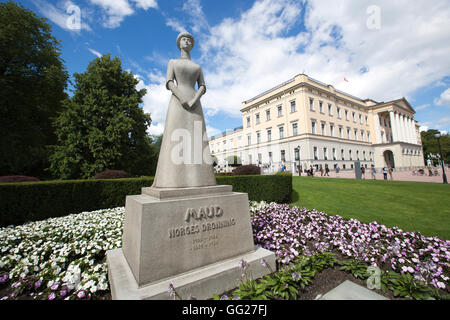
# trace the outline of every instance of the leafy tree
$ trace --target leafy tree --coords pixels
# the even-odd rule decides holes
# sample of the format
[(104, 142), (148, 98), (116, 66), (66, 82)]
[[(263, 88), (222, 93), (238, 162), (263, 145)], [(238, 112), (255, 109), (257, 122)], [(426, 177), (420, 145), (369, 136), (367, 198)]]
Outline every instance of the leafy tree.
[(46, 19), (39, 17), (33, 12), (12, 1), (0, 3), (0, 154), (0, 175), (23, 175), (44, 176), (44, 170), (48, 165), (48, 151), (46, 146), (54, 144), (56, 140), (51, 124), (52, 117), (56, 117), (62, 106), (61, 101), (67, 97), (65, 91), (67, 84), (68, 75), (61, 58), (60, 43), (51, 35), (51, 26), (46, 23)]
[(233, 167), (237, 167), (242, 165), (242, 161), (241, 160), (238, 156), (234, 155), (232, 156), (230, 156), (225, 159), (228, 163), (229, 166)]
[[(440, 131), (433, 129), (421, 132), (421, 136), (423, 148), (423, 152), (425, 159), (426, 163), (428, 153), (429, 154), (439, 154), (439, 149), (437, 139), (434, 135)], [(445, 135), (441, 135), (440, 141), (442, 152), (443, 157), (445, 162), (449, 164), (450, 158), (450, 133)]]
[(86, 72), (81, 74), (74, 73), (75, 87), (73, 97), (66, 100), (64, 109), (56, 120), (55, 125), (58, 143), (53, 149), (50, 159), (50, 169), (54, 175), (62, 179), (77, 178), (89, 178), (106, 169), (124, 170), (133, 175), (150, 175), (152, 171), (152, 161), (151, 138), (147, 135), (146, 131), (151, 122), (150, 115), (143, 112), (139, 105), (146, 93), (146, 89), (136, 90), (138, 80), (129, 72), (122, 70), (121, 61), (116, 56), (113, 60), (109, 54), (93, 60), (89, 65)]

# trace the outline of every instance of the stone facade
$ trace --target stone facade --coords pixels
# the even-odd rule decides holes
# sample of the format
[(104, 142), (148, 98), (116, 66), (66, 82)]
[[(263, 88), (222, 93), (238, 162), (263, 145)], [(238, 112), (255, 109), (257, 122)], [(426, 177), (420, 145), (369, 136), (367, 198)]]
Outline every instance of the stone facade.
[(414, 167), (424, 166), (423, 153), (418, 124), (414, 119), (415, 111), (405, 98), (381, 103), (369, 99), (363, 100), (338, 90), (332, 86), (313, 79), (304, 74), (300, 74), (284, 83), (242, 103), (242, 127), (212, 138), (209, 142), (211, 154), (217, 158), (220, 170), (227, 166), (226, 159), (230, 156), (237, 155), (243, 164), (259, 164), (268, 172), (277, 171), (283, 162), (289, 171), (300, 164), (303, 171), (311, 166), (328, 165), (332, 170), (337, 164), (342, 169), (352, 169), (355, 161), (360, 161), (362, 166), (369, 167), (373, 164), (378, 168), (391, 165), (399, 170)]

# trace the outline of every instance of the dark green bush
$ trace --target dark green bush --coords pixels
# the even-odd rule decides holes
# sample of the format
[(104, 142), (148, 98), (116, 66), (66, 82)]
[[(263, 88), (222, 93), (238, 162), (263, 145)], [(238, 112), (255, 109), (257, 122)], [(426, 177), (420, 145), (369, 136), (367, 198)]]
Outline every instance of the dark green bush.
[(244, 165), (236, 167), (233, 171), (232, 171), (234, 175), (259, 175), (261, 172), (261, 168), (257, 166), (253, 165)]
[[(16, 225), (31, 221), (36, 221), (86, 211), (124, 206), (126, 195), (141, 194), (141, 188), (151, 186), (153, 182), (153, 177), (99, 180), (92, 179), (88, 180), (79, 180), (9, 183), (0, 184), (0, 226)], [(262, 201), (289, 202), (292, 189), (292, 175), (274, 175), (264, 176), (231, 176), (217, 177), (217, 184), (228, 184), (233, 186), (233, 191), (248, 193), (249, 200)]]
[(126, 171), (120, 170), (105, 170), (101, 172), (96, 174), (94, 177), (94, 179), (116, 179), (129, 178), (130, 176)]

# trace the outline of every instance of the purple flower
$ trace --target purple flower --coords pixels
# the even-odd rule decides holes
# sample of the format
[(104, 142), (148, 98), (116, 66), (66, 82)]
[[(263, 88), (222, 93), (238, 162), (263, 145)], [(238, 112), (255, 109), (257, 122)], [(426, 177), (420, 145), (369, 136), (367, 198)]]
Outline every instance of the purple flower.
[(84, 290), (80, 290), (77, 294), (77, 296), (79, 299), (83, 299), (86, 295), (85, 296), (85, 292)]
[(42, 282), (43, 281), (39, 280), (37, 281), (36, 281), (34, 285), (36, 287), (34, 288), (39, 288), (41, 286)]
[(51, 290), (56, 291), (59, 287), (59, 283), (57, 283), (53, 284), (50, 288)]
[(301, 280), (302, 277), (299, 273), (293, 272), (292, 275), (293, 280), (296, 281)]
[(54, 300), (56, 298), (56, 294), (52, 292), (48, 297), (48, 300)]
[(63, 290), (65, 289), (61, 290), (59, 294), (60, 294), (61, 297), (65, 297), (67, 293), (67, 290)]
[(4, 274), (1, 278), (0, 276), (0, 283), (4, 283), (5, 281), (9, 279), (9, 275), (8, 274)]

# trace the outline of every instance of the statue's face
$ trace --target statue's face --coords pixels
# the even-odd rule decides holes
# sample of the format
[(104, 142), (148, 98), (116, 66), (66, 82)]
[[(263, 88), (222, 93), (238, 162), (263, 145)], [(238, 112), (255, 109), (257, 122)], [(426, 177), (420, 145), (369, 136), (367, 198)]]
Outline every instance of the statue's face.
[(189, 37), (182, 37), (180, 40), (180, 49), (183, 49), (187, 51), (190, 51), (193, 47), (192, 39)]

